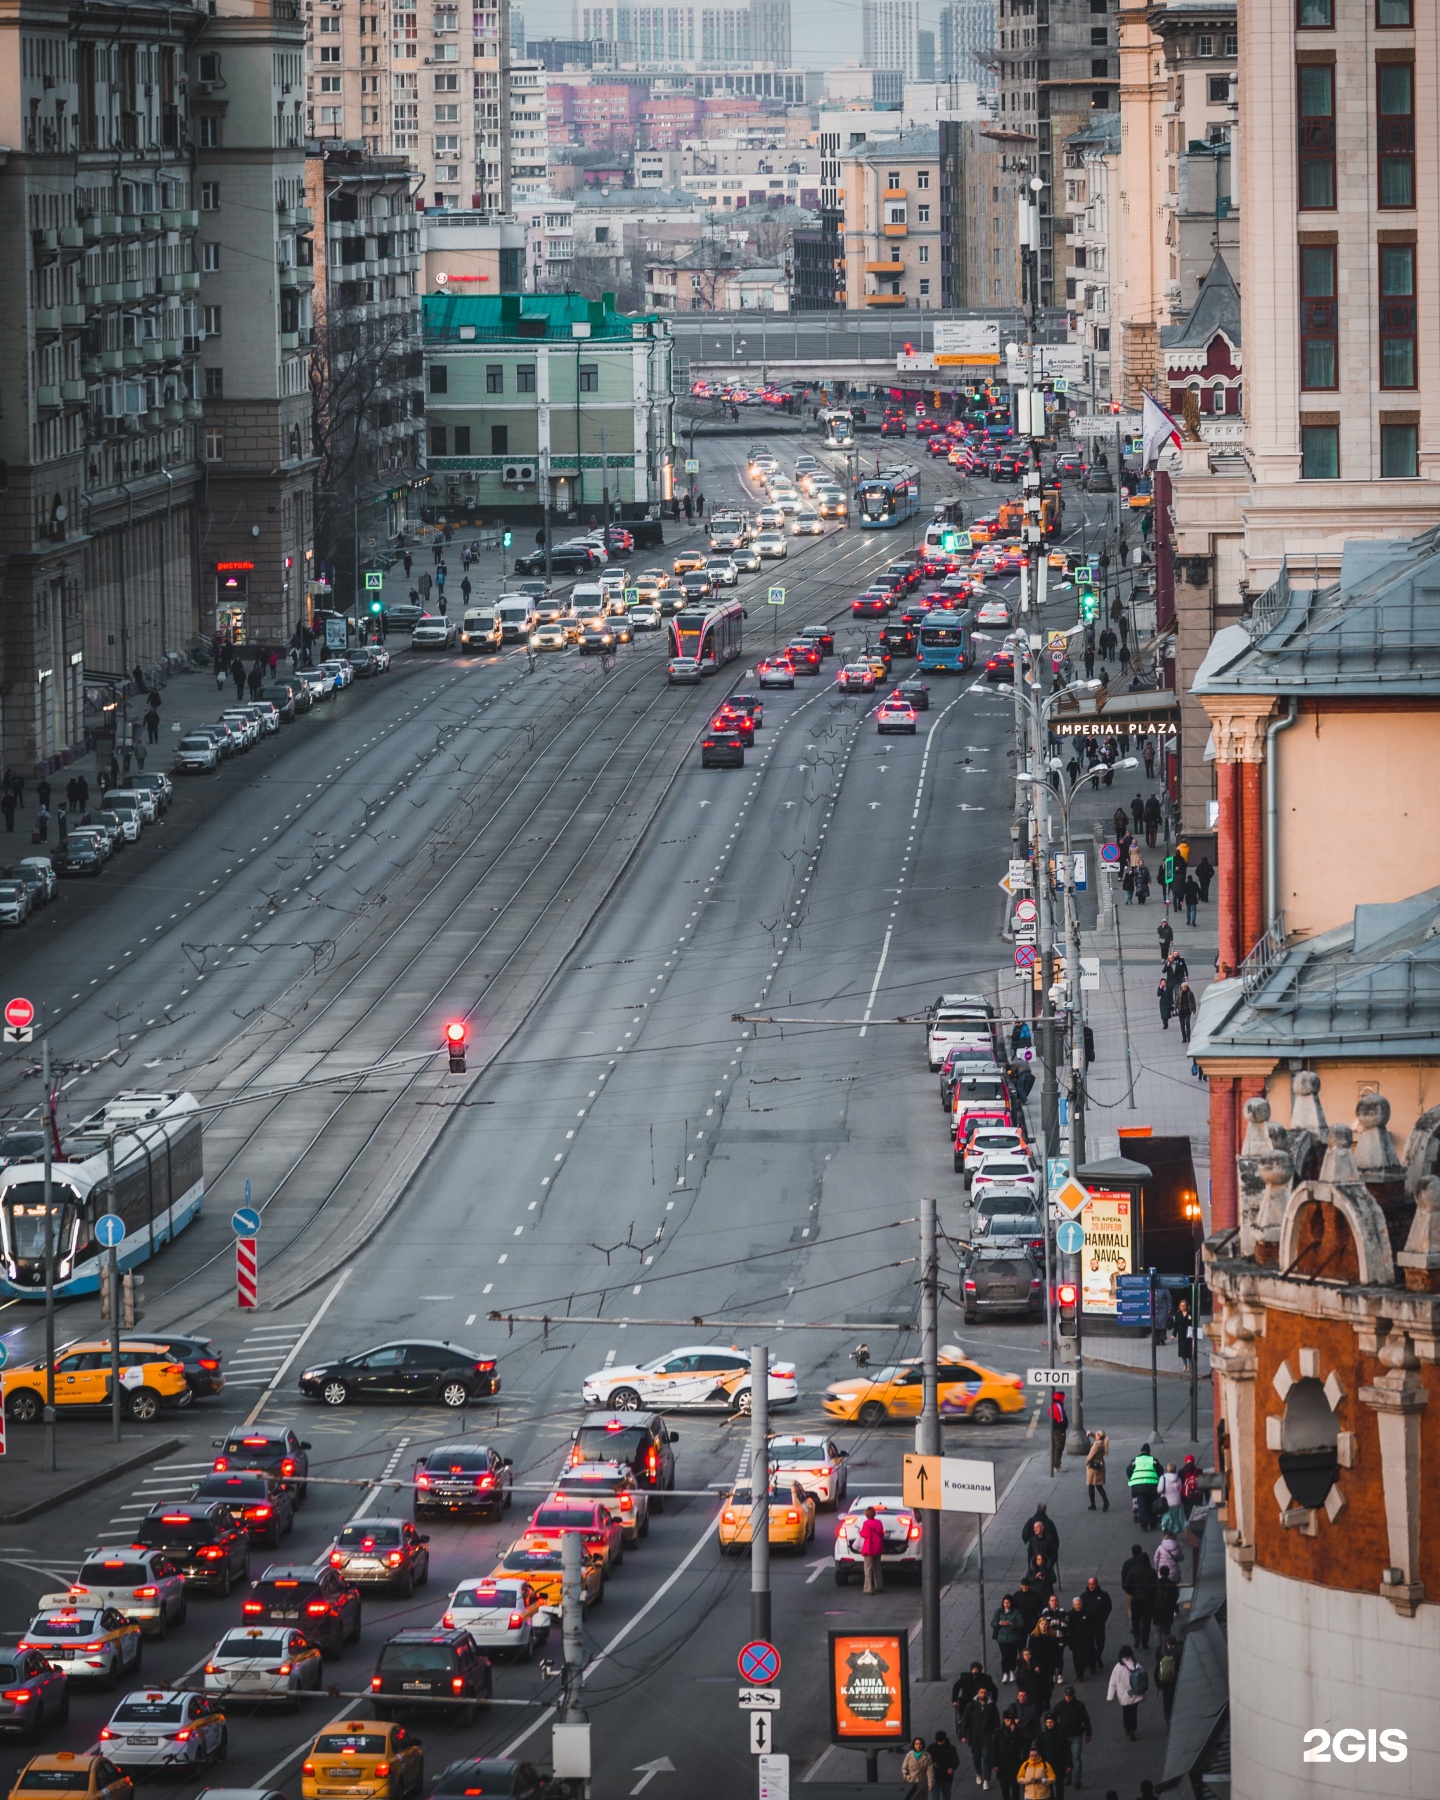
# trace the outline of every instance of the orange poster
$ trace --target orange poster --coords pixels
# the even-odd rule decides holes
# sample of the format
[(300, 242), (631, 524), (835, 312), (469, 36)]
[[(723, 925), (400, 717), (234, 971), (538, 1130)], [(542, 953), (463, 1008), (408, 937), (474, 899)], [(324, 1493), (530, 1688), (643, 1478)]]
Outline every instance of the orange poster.
[(863, 1744), (904, 1743), (909, 1740), (907, 1639), (903, 1632), (859, 1633), (830, 1631), (830, 1700), (832, 1741)]

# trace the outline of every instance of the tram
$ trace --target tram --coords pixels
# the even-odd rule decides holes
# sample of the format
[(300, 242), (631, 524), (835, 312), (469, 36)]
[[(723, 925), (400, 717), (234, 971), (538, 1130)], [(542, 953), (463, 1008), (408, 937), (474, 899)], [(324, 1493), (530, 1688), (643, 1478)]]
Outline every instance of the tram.
[(827, 448), (849, 448), (855, 441), (853, 416), (849, 410), (832, 408), (821, 413), (820, 422), (824, 431), (824, 443)]
[(885, 470), (861, 480), (857, 490), (857, 511), (862, 529), (892, 528), (915, 515), (920, 505), (920, 483), (918, 471), (911, 465)]
[(701, 675), (712, 674), (724, 664), (741, 656), (745, 608), (738, 599), (706, 607), (686, 607), (669, 621), (669, 655), (672, 660), (694, 662)]

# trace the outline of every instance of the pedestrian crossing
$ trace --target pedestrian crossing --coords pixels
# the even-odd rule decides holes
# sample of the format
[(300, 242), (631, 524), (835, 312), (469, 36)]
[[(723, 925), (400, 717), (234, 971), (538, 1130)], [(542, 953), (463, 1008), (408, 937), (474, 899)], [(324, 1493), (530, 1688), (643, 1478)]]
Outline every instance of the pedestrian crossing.
[(257, 1389), (269, 1386), (286, 1364), (307, 1327), (302, 1323), (255, 1326), (225, 1363), (226, 1389)]
[(194, 1487), (213, 1467), (213, 1457), (201, 1460), (158, 1464), (135, 1487), (124, 1502), (116, 1506), (114, 1514), (106, 1523), (107, 1531), (125, 1541), (124, 1533), (127, 1528), (133, 1528), (155, 1505), (164, 1501), (183, 1501), (189, 1498)]

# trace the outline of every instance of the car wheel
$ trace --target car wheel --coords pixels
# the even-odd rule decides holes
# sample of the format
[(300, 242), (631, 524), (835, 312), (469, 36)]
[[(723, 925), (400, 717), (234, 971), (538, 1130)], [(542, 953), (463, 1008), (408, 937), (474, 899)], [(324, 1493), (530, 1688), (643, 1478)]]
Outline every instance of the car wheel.
[(641, 1407), (641, 1397), (638, 1391), (632, 1387), (621, 1387), (611, 1392), (608, 1398), (608, 1409), (612, 1411), (638, 1411)]
[(412, 1597), (416, 1583), (413, 1566), (407, 1570), (402, 1581), (395, 1585), (395, 1591), (403, 1598)]
[(120, 1672), (117, 1658), (112, 1660), (107, 1670), (103, 1685), (107, 1691), (112, 1692), (116, 1689), (119, 1681)]
[(752, 1398), (750, 1389), (746, 1388), (737, 1392), (733, 1400), (732, 1409), (736, 1414), (746, 1417), (750, 1416), (752, 1409)]
[(163, 1642), (168, 1637), (169, 1622), (162, 1606), (152, 1634), (156, 1640)]
[(39, 1418), (42, 1409), (39, 1396), (31, 1390), (21, 1389), (12, 1394), (6, 1404), (6, 1412), (9, 1418), (18, 1423), (30, 1423)]
[(143, 1654), (143, 1639), (137, 1635), (135, 1642), (135, 1649), (130, 1668), (131, 1674), (138, 1674), (141, 1669)]
[(60, 1704), (55, 1719), (55, 1723), (63, 1725), (68, 1722), (70, 1710), (70, 1695), (68, 1682), (63, 1689)]
[(963, 1153), (957, 1152), (953, 1156), (953, 1166), (955, 1172), (963, 1174), (964, 1168), (964, 1158)]
[(227, 1597), (230, 1593), (232, 1584), (232, 1574), (228, 1562), (223, 1570), (222, 1583), (218, 1591), (221, 1598)]
[(862, 1404), (857, 1413), (857, 1421), (863, 1426), (871, 1427), (885, 1420), (888, 1411), (882, 1402), (871, 1400)]
[(648, 1506), (646, 1511), (643, 1515), (639, 1524), (637, 1534), (637, 1539), (643, 1539), (649, 1536), (650, 1524)]
[(964, 1324), (973, 1325), (978, 1322), (978, 1313), (974, 1311), (966, 1310), (963, 1315)]
[(343, 1643), (357, 1643), (361, 1636), (362, 1624), (360, 1612), (357, 1607), (353, 1625), (343, 1636)]
[(221, 1762), (228, 1760), (228, 1729), (223, 1729), (214, 1755), (214, 1760)]
[(452, 1410), (459, 1410), (467, 1405), (470, 1397), (469, 1390), (465, 1383), (458, 1381), (452, 1381), (444, 1384), (440, 1390), (439, 1397), (442, 1405)]
[(997, 1404), (990, 1400), (982, 1400), (975, 1403), (968, 1416), (975, 1424), (986, 1425), (996, 1424), (1000, 1417), (1000, 1411)]
[(344, 1405), (348, 1399), (348, 1387), (342, 1380), (329, 1380), (324, 1383), (321, 1390), (321, 1399), (326, 1406), (337, 1407)]
[(430, 1560), (428, 1551), (424, 1554), (423, 1572), (418, 1578), (417, 1585), (424, 1586), (428, 1585), (430, 1577)]
[(188, 1610), (188, 1596), (182, 1591), (180, 1603), (174, 1622), (177, 1626), (183, 1626), (186, 1621)]
[(850, 1570), (842, 1564), (836, 1564), (834, 1572), (835, 1585), (842, 1587), (848, 1586), (850, 1582)]

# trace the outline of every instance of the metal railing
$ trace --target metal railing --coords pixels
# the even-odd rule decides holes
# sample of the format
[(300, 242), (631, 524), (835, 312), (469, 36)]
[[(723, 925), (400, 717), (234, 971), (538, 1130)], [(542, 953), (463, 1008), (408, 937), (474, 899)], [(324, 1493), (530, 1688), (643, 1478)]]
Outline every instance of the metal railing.
[(1265, 984), (1285, 954), (1287, 936), (1283, 911), (1274, 916), (1264, 933), (1243, 960), (1240, 973), (1245, 997), (1250, 1000)]
[(1290, 603), (1290, 588), (1287, 563), (1283, 560), (1275, 582), (1255, 599), (1249, 616), (1243, 622), (1253, 638), (1257, 639), (1266, 635), (1283, 616)]

